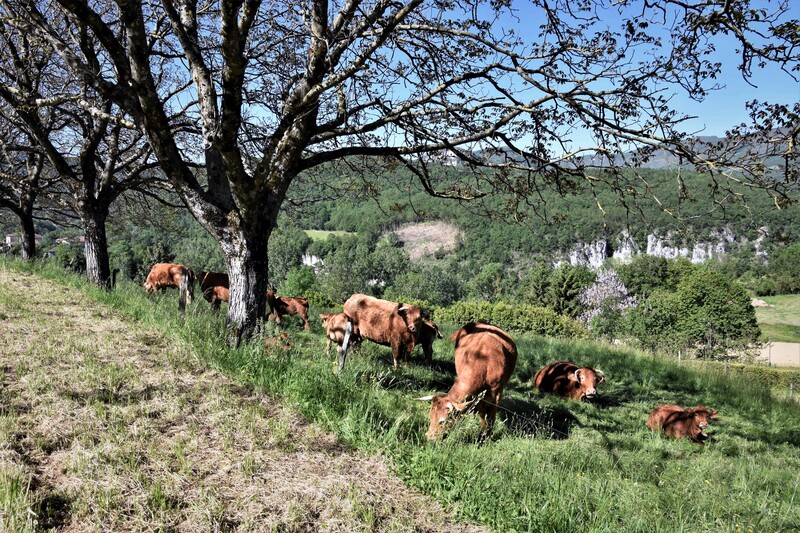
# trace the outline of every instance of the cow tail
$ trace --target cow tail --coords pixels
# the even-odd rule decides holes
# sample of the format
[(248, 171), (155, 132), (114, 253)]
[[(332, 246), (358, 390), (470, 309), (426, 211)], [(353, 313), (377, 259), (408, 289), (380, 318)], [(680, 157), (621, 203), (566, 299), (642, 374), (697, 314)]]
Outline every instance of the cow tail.
[(185, 267), (181, 269), (181, 279), (179, 289), (179, 309), (181, 312), (185, 312), (187, 298), (190, 302), (190, 298), (188, 294), (189, 276), (187, 270), (189, 270)]
[(339, 362), (338, 373), (342, 372), (344, 367), (346, 355), (348, 350), (349, 344), (353, 329), (353, 325), (352, 321), (348, 317), (346, 323), (342, 346), (339, 356)]
[(196, 279), (194, 274), (192, 270), (187, 267), (186, 269), (188, 272), (188, 301), (190, 304), (194, 297), (194, 287)]

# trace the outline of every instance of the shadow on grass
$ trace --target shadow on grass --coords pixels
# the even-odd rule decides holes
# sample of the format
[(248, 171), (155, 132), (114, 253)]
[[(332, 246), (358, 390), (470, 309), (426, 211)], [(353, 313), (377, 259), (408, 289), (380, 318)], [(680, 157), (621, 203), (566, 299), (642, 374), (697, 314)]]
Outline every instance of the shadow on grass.
[(519, 437), (545, 437), (560, 440), (569, 438), (573, 426), (578, 424), (578, 419), (568, 410), (561, 407), (543, 408), (533, 401), (517, 398), (503, 398), (498, 415), (512, 434)]

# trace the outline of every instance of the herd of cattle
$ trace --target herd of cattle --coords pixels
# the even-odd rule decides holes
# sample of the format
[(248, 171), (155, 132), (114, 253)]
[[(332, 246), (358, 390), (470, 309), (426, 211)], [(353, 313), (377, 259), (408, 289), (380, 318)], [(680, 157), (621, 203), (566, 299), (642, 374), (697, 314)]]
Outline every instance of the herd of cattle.
[[(503, 390), (516, 366), (517, 348), (509, 334), (497, 327), (479, 322), (470, 322), (448, 337), (455, 347), (456, 379), (447, 394), (426, 396), (418, 400), (431, 401), (428, 440), (434, 440), (442, 436), (461, 413), (474, 412), (480, 417), (480, 439), (488, 438), (491, 434)], [(407, 361), (408, 355), (418, 345), (422, 346), (425, 361), (431, 362), (433, 341), (442, 335), (425, 310), (417, 306), (387, 301), (361, 294), (354, 294), (343, 304), (343, 312), (336, 314), (320, 314), (326, 337), (326, 354), (333, 343), (337, 345), (339, 372), (343, 370), (349, 347), (363, 339), (391, 348), (395, 369), (400, 361)], [(597, 397), (597, 386), (606, 380), (601, 370), (561, 361), (549, 364), (535, 373), (532, 383), (538, 390), (579, 401), (590, 401)], [(709, 438), (705, 431), (718, 412), (700, 405), (689, 410), (676, 405), (659, 405), (649, 415), (647, 425), (653, 430), (677, 439), (684, 437), (701, 444)], [(193, 297), (195, 276), (187, 266), (175, 264), (159, 263), (153, 266), (143, 286), (148, 293), (174, 286), (181, 291), (181, 307)], [(271, 288), (267, 294), (271, 317), (279, 323), (284, 315), (298, 315), (303, 319), (305, 329), (309, 330), (308, 299), (301, 297), (278, 297)], [(221, 302), (229, 299), (229, 281), (226, 273), (201, 272), (197, 279), (204, 298), (218, 311)], [(280, 339), (283, 347), (288, 346), (287, 335), (282, 333)]]

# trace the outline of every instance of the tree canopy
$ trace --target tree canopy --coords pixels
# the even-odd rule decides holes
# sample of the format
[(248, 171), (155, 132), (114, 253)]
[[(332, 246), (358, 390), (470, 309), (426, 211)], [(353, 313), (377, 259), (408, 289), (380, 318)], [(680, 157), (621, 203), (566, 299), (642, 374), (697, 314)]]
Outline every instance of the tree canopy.
[[(618, 163), (636, 168), (659, 150), (666, 150), (709, 176), (715, 190), (725, 189), (728, 179), (771, 190), (779, 203), (795, 194), (798, 104), (752, 102), (753, 123), (736, 129), (726, 141), (707, 145), (680, 129), (687, 117), (672, 105), (672, 94), (679, 90), (698, 100), (717, 86), (722, 67), (715, 57), (715, 42), (723, 37), (735, 40), (740, 51), (739, 73), (747, 79), (764, 63), (776, 64), (791, 77), (797, 74), (800, 32), (785, 0), (766, 8), (748, 0), (696, 0), (686, 1), (532, 0), (523, 6), (507, 1), (276, 0), (164, 1), (154, 0), (2, 0), (3, 14), (15, 32), (34, 32), (50, 44), (76, 79), (87, 84), (101, 101), (113, 103), (146, 136), (161, 168), (193, 215), (221, 244), (232, 283), (229, 315), (235, 343), (249, 335), (265, 312), (269, 237), (294, 179), (314, 180), (321, 165), (334, 162), (346, 166), (351, 157), (372, 158), (370, 165), (404, 164), (433, 196), (463, 198), (502, 195), (506, 212), (537, 203), (544, 188), (567, 192), (581, 186), (609, 188), (625, 199), (651, 193), (641, 175), (617, 172)], [(430, 163), (453, 158), (466, 164), (459, 173), (430, 173)], [(766, 156), (779, 156), (783, 165), (777, 174), (765, 164)], [(592, 141), (584, 147), (573, 138), (577, 131), (586, 132)], [(104, 115), (104, 105), (88, 104), (88, 110)], [(743, 150), (744, 137), (759, 139)], [(194, 168), (199, 164), (205, 170), (201, 180)], [(614, 163), (608, 172), (596, 169)]]

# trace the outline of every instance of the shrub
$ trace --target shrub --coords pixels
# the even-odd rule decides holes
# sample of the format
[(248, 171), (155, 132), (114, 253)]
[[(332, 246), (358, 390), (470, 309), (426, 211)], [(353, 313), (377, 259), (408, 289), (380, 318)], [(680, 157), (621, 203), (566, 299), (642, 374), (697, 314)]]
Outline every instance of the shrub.
[(555, 337), (567, 337), (580, 338), (587, 337), (588, 333), (581, 323), (566, 316), (560, 315), (549, 309), (525, 304), (512, 305), (504, 302), (493, 303), (489, 302), (461, 301), (448, 307), (436, 309), (435, 314), (437, 320), (453, 323), (459, 325), (474, 321), (481, 321), (489, 323), (508, 331), (519, 332), (526, 332)]

